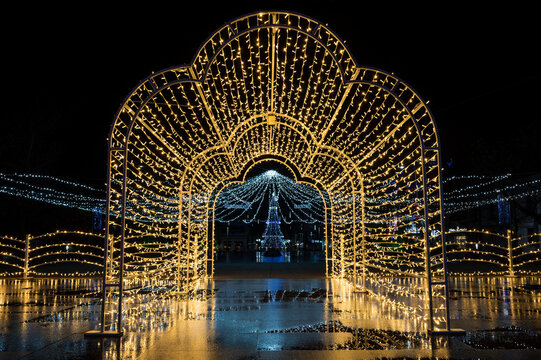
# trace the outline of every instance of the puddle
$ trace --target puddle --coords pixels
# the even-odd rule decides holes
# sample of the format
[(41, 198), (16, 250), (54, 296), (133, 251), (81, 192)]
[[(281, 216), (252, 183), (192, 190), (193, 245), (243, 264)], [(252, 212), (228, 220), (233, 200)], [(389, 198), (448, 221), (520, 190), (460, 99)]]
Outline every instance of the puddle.
[(541, 285), (537, 284), (524, 284), (526, 285), (521, 285), (520, 288), (526, 291), (531, 292), (541, 292)]
[[(460, 327), (468, 329), (467, 334), (450, 336), (430, 336), (408, 321), (413, 318), (395, 312), (385, 304), (363, 296), (343, 292), (339, 285), (325, 280), (274, 280), (222, 281), (210, 282), (200, 289), (179, 297), (173, 287), (153, 287), (149, 286), (131, 287), (126, 294), (127, 309), (141, 312), (141, 317), (125, 324), (126, 336), (121, 344), (125, 357), (155, 358), (155, 353), (146, 349), (163, 347), (187, 349), (192, 357), (214, 357), (200, 355), (207, 351), (213, 353), (224, 350), (224, 354), (253, 354), (257, 351), (304, 350), (371, 350), (378, 360), (432, 359), (426, 355), (432, 350), (457, 350), (457, 354), (477, 355), (499, 353), (499, 349), (539, 354), (541, 349), (541, 297), (541, 280), (534, 278), (507, 282), (496, 279), (453, 280), (451, 318), (460, 320)], [(68, 281), (34, 282), (32, 287), (19, 287), (19, 282), (4, 282), (0, 290), (0, 309), (4, 330), (0, 336), (0, 352), (41, 351), (40, 358), (47, 358), (52, 347), (42, 348), (51, 339), (64, 339), (67, 333), (78, 334), (87, 329), (95, 329), (101, 318), (101, 296), (99, 282), (86, 280)], [(95, 342), (90, 342), (81, 336), (59, 340), (59, 349), (66, 351), (57, 358), (93, 358)], [(355, 358), (358, 352), (337, 352), (335, 357)], [(273, 354), (264, 354), (261, 358), (277, 356)], [(512, 323), (515, 327), (503, 326)], [(170, 344), (167, 339), (175, 339)]]
[(327, 291), (323, 289), (319, 288), (314, 288), (310, 291), (302, 290), (287, 290), (279, 289), (281, 290), (272, 291), (268, 290), (263, 292), (259, 292), (262, 296), (260, 300), (261, 302), (282, 301), (286, 302), (293, 301), (321, 301), (327, 297)]
[(502, 327), (498, 327), (492, 330), (476, 331), (469, 332), (462, 341), (469, 346), (478, 349), (541, 349), (541, 336), (533, 331), (512, 326), (506, 326)]
[(403, 332), (390, 330), (368, 329), (361, 329), (344, 325), (341, 321), (333, 320), (326, 322), (320, 322), (315, 324), (305, 325), (283, 329), (266, 331), (266, 333), (289, 333), (319, 333), (323, 334), (334, 333), (348, 333), (352, 335), (347, 340), (339, 343), (325, 345), (321, 343), (312, 344), (308, 344), (287, 348), (291, 350), (379, 350), (426, 348), (431, 339), (425, 334), (413, 332)]
[(93, 306), (94, 305), (98, 304), (98, 301), (87, 303), (83, 303), (65, 308), (61, 310), (48, 314), (24, 321), (26, 323), (33, 323), (62, 322), (72, 320), (87, 320), (92, 319), (100, 315), (100, 311)]
[(261, 310), (261, 307), (259, 306), (252, 306), (248, 305), (246, 306), (233, 306), (217, 307), (213, 310), (216, 311), (246, 311), (257, 310)]

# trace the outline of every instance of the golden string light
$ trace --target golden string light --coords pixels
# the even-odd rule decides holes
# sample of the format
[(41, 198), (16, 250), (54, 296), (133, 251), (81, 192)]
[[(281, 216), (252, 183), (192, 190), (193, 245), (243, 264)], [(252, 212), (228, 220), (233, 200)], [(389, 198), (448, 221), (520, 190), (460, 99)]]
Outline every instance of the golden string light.
[[(77, 231), (59, 231), (33, 236), (29, 235), (26, 239), (4, 236), (0, 237), (0, 264), (8, 267), (2, 276), (24, 276), (25, 260), (25, 251), (29, 252), (27, 276), (95, 276), (103, 273), (103, 257), (102, 234)], [(529, 269), (527, 265), (541, 262), (541, 233), (509, 238), (508, 236), (481, 229), (452, 229), (445, 233), (447, 240), (447, 263), (453, 268), (455, 264), (480, 263), (492, 265), (492, 268), (467, 272), (461, 271), (449, 271), (453, 276), (488, 275), (509, 275), (509, 253), (512, 257), (515, 274), (524, 276), (539, 275), (541, 270)], [(423, 294), (422, 287), (412, 290), (400, 285), (393, 284), (393, 275), (416, 275), (412, 272), (399, 273), (383, 266), (375, 265), (383, 276), (371, 278), (378, 288), (385, 288), (387, 292), (393, 291), (398, 294), (411, 293)], [(75, 264), (71, 272), (52, 271), (41, 268), (47, 265), (54, 265), (62, 262)], [(160, 246), (161, 242), (135, 243), (135, 247), (142, 252), (156, 251), (153, 247)], [(407, 248), (408, 253), (423, 250), (402, 242), (387, 242), (386, 244)], [(81, 271), (77, 264), (93, 265), (86, 271)], [(133, 242), (141, 236), (129, 237)], [(161, 252), (162, 257), (169, 252)], [(384, 279), (391, 281), (384, 284)], [(46, 238), (47, 242), (39, 241)], [(511, 253), (508, 247), (511, 243)], [(133, 265), (136, 270), (139, 265)], [(386, 252), (392, 253), (393, 249)], [(89, 261), (89, 257), (94, 261)]]
[[(458, 228), (446, 233), (447, 241), (446, 240), (448, 264), (451, 268), (450, 274), (458, 276), (465, 276), (473, 274), (480, 275), (514, 275), (529, 276), (541, 273), (537, 268), (529, 265), (541, 263), (541, 234), (533, 234), (517, 237), (513, 237), (510, 231), (505, 235), (481, 229), (462, 229)], [(489, 265), (480, 271), (477, 266), (475, 271), (456, 271), (464, 267), (464, 264), (484, 264)]]
[[(0, 254), (2, 258), (0, 264), (5, 265), (7, 269), (3, 272), (3, 276), (21, 276), (25, 277), (38, 276), (95, 276), (103, 273), (103, 234), (80, 231), (59, 231), (38, 235), (27, 235), (25, 239), (19, 239), (7, 236), (0, 237)], [(61, 263), (71, 264), (71, 271), (59, 272), (56, 266)]]
[[(327, 26), (305, 16), (283, 12), (265, 12), (242, 17), (227, 23), (202, 45), (191, 64), (154, 73), (139, 84), (120, 108), (109, 136), (109, 170), (107, 205), (107, 236), (104, 303), (102, 327), (118, 332), (122, 330), (123, 292), (126, 282), (160, 282), (179, 296), (192, 291), (200, 279), (213, 275), (215, 199), (228, 184), (244, 181), (249, 168), (261, 161), (277, 161), (291, 168), (298, 182), (310, 184), (320, 193), (324, 206), (327, 276), (347, 279), (360, 291), (378, 292), (378, 276), (410, 276), (425, 279), (424, 294), (428, 300), (425, 315), (431, 329), (448, 327), (448, 319), (445, 259), (441, 246), (443, 232), (441, 198), (439, 144), (435, 124), (425, 103), (408, 85), (392, 74), (358, 65), (342, 42)], [(403, 284), (400, 293), (407, 294), (408, 284)]]

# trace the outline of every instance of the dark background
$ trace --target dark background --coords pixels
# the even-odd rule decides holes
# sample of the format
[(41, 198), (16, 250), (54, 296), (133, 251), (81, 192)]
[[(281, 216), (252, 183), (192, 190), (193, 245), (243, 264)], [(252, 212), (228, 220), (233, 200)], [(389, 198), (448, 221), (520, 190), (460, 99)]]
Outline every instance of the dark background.
[[(141, 6), (128, 3), (118, 8), (91, 3), (81, 7), (19, 6), (4, 12), (2, 51), (3, 72), (0, 123), (0, 172), (28, 172), (51, 175), (103, 188), (106, 177), (106, 138), (117, 109), (132, 89), (151, 72), (191, 62), (200, 44), (226, 21), (259, 10), (286, 10), (301, 13), (324, 22), (344, 40), (359, 64), (392, 72), (413, 87), (429, 104), (439, 128), (446, 174), (480, 174), (525, 173), (541, 171), (541, 157), (539, 109), (540, 57), (538, 53), (540, 31), (534, 8), (516, 3), (473, 7), (467, 3), (452, 2), (433, 5), (383, 3), (379, 5), (357, 2), (355, 9), (348, 3), (332, 2), (303, 4), (272, 1), (243, 6), (226, 3), (193, 2), (171, 6), (154, 2), (144, 2)], [(7, 225), (6, 215), (14, 207), (21, 207), (22, 201), (7, 205), (4, 196), (0, 221)]]

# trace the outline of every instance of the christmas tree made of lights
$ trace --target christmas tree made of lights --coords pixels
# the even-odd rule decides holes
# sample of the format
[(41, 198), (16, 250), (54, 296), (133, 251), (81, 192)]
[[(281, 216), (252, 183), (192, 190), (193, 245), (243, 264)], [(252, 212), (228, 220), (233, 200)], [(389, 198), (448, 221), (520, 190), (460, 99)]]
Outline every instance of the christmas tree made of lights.
[(262, 246), (266, 249), (280, 249), (285, 248), (284, 237), (280, 227), (281, 222), (278, 213), (278, 196), (273, 193), (270, 197), (269, 205), (268, 218), (266, 222), (266, 226), (264, 232), (262, 236), (263, 240)]

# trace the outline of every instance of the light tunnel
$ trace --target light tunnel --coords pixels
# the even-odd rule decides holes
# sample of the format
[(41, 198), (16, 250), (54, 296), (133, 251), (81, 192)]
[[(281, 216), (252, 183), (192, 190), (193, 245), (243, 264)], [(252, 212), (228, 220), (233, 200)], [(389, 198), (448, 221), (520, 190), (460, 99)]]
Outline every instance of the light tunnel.
[[(308, 182), (325, 194), (328, 276), (348, 281), (361, 290), (378, 288), (387, 279), (402, 277), (426, 278), (427, 313), (432, 327), (448, 325), (447, 296), (440, 181), (440, 149), (436, 126), (427, 105), (410, 86), (391, 73), (358, 65), (343, 42), (326, 25), (303, 15), (280, 12), (262, 12), (241, 17), (226, 23), (202, 44), (191, 63), (151, 74), (132, 91), (121, 106), (114, 121), (109, 138), (109, 163), (105, 286), (104, 305), (111, 293), (123, 293), (126, 281), (151, 279), (169, 284), (179, 293), (189, 292), (201, 278), (212, 275), (212, 210), (216, 196), (229, 183), (239, 181), (251, 166), (261, 161), (279, 161), (292, 168), (299, 181)], [(122, 299), (115, 312), (122, 313)]]

